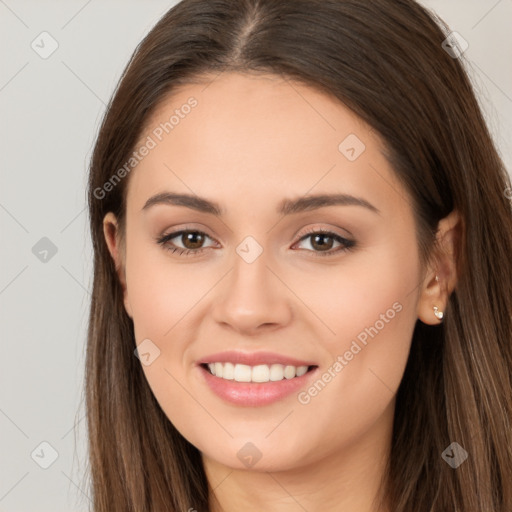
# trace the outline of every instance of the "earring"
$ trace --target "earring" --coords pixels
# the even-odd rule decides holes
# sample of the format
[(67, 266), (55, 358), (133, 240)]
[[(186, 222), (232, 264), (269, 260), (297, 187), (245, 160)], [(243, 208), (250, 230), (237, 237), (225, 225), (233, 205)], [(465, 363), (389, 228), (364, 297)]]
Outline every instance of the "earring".
[(433, 307), (435, 316), (440, 320), (442, 320), (444, 316), (444, 313), (441, 311), (439, 311), (438, 307), (435, 306)]
[[(435, 306), (433, 307), (436, 318), (442, 321), (444, 314), (442, 311), (439, 311), (438, 307)], [(439, 279), (437, 275), (435, 277), (435, 281), (439, 283)]]

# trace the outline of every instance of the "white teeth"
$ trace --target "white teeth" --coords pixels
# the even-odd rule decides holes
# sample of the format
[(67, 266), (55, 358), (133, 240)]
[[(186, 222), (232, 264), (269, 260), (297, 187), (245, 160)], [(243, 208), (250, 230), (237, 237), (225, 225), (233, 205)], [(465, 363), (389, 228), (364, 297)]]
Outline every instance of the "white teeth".
[(251, 382), (251, 367), (247, 365), (237, 364), (236, 363), (234, 370), (234, 380), (238, 382)]
[(296, 376), (299, 377), (305, 374), (308, 370), (308, 366), (301, 366), (297, 368)]
[(234, 371), (235, 365), (232, 365), (234, 364), (228, 362), (223, 365), (222, 374), (222, 378), (229, 380), (233, 380), (234, 378)]
[(238, 382), (253, 382), (262, 383), (272, 381), (280, 381), (284, 379), (289, 379), (302, 376), (307, 372), (309, 366), (301, 366), (297, 367), (290, 365), (273, 364), (271, 365), (257, 365), (252, 367), (248, 365), (240, 364), (224, 363), (217, 362), (213, 363), (209, 363), (208, 367), (212, 375), (229, 380), (234, 380)]
[(293, 366), (286, 366), (284, 370), (284, 377), (288, 379), (295, 377), (296, 373), (296, 368)]
[(255, 382), (269, 382), (270, 370), (268, 366), (269, 365), (257, 365), (259, 366), (254, 366), (252, 369), (252, 381)]
[(283, 365), (277, 364), (272, 364), (270, 368), (270, 380), (273, 381), (278, 381), (283, 380), (284, 376), (284, 370)]

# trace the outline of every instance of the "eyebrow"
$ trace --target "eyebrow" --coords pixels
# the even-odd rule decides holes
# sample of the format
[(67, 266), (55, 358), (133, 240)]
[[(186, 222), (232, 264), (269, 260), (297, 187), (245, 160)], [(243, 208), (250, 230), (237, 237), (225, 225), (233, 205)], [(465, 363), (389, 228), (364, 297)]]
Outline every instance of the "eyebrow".
[[(338, 193), (340, 194), (322, 194), (303, 196), (297, 199), (285, 199), (278, 205), (277, 212), (282, 215), (288, 215), (335, 205), (348, 206), (358, 206), (363, 207), (379, 215), (381, 214), (380, 210), (364, 199), (347, 194)], [(142, 210), (146, 210), (153, 206), (158, 204), (182, 206), (202, 212), (220, 217), (225, 213), (219, 204), (207, 199), (194, 195), (181, 193), (163, 192), (149, 198), (143, 206)]]

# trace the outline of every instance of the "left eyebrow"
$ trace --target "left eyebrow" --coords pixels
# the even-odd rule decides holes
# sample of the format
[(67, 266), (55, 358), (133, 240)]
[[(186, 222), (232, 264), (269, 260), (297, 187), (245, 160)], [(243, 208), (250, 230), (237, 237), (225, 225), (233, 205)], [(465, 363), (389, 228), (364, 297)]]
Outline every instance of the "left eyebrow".
[(277, 211), (283, 215), (287, 215), (305, 211), (308, 211), (330, 206), (338, 205), (345, 206), (358, 206), (363, 207), (375, 213), (380, 215), (381, 213), (379, 209), (365, 199), (347, 194), (338, 194), (324, 194), (304, 196), (294, 200), (286, 199), (282, 201)]
[[(284, 199), (279, 205), (276, 212), (284, 215), (288, 215), (335, 205), (348, 206), (358, 206), (363, 207), (379, 215), (381, 214), (380, 210), (365, 199), (347, 194), (320, 194), (314, 195), (304, 196), (297, 199)], [(224, 212), (220, 205), (210, 200), (195, 195), (179, 193), (163, 192), (150, 197), (141, 210), (145, 210), (154, 205), (162, 204), (182, 206), (206, 213), (221, 217)]]

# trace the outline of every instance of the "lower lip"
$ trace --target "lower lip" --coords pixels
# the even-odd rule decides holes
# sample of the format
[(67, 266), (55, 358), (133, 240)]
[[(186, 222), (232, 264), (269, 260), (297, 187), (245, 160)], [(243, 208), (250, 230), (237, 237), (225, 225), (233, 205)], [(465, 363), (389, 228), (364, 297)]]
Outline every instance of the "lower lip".
[(206, 369), (200, 365), (198, 367), (206, 383), (215, 394), (224, 400), (233, 404), (244, 406), (261, 406), (270, 404), (278, 401), (297, 391), (306, 386), (309, 380), (317, 373), (318, 367), (316, 367), (299, 377), (295, 377), (291, 379), (284, 379), (280, 381), (271, 381), (263, 383), (250, 383), (224, 379), (213, 375)]

